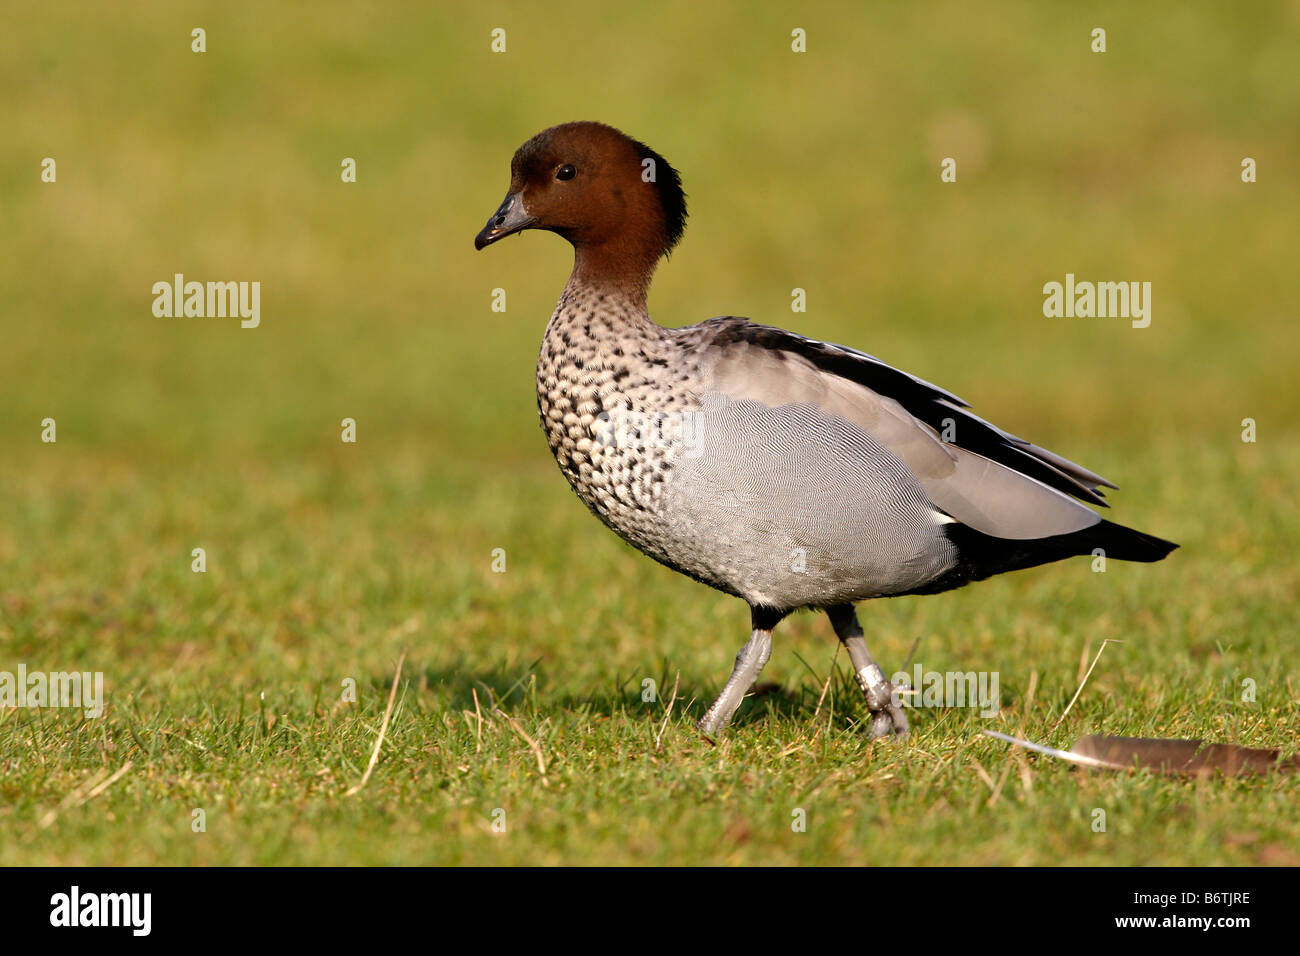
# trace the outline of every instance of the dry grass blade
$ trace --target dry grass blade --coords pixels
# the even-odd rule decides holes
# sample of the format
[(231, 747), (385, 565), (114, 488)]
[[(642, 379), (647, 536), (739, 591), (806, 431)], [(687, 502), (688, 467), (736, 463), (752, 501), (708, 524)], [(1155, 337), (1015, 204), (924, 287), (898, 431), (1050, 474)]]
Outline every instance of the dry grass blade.
[(813, 714), (813, 720), (815, 721), (820, 711), (823, 701), (824, 701), (834, 676), (839, 653), (842, 645), (837, 644), (831, 665), (828, 672), (828, 676), (824, 684)]
[(385, 737), (394, 705), (406, 652), (403, 651), (399, 659), (379, 733), (368, 764), (360, 781), (346, 792), (343, 796), (348, 797), (356, 794), (366, 785), (377, 762)]
[[(1054, 731), (1066, 717), (1080, 696), (1105, 648), (1110, 643), (1124, 643), (1122, 639), (1107, 638), (1103, 641), (1097, 653), (1082, 679), (1072, 699), (1058, 720), (1053, 726)], [(1084, 653), (1086, 658), (1086, 648)]]
[(981, 779), (995, 795), (998, 789), (996, 784), (986, 770), (978, 760), (973, 755), (970, 759), (977, 773)]
[(52, 809), (43, 816), (38, 825), (40, 829), (46, 829), (54, 823), (61, 811), (81, 805), (99, 796), (126, 773), (133, 765), (133, 760), (128, 760), (123, 766), (106, 779), (107, 770), (100, 770), (88, 781), (76, 788), (63, 799), (58, 808)]
[(654, 748), (656, 752), (660, 750), (662, 735), (666, 728), (676, 700), (680, 677), (680, 669), (676, 675), (672, 694), (670, 702), (667, 708), (663, 722), (655, 739)]
[(999, 778), (996, 786), (986, 804), (987, 806), (992, 807), (998, 800), (1005, 784), (1013, 768), (1009, 763)]
[(477, 720), (476, 737), (476, 754), (481, 753), (481, 739), (483, 720), (479, 701), (475, 687), (471, 689), (473, 698), (475, 705), (475, 712)]
[(532, 750), (536, 758), (539, 771), (544, 785), (548, 785), (546, 774), (546, 765), (543, 753), (540, 746), (536, 740), (525, 732), (514, 717), (506, 713), (498, 707), (495, 711), (504, 718), (512, 729)]
[(1022, 722), (1023, 727), (1023, 719), (1027, 717), (1032, 708), (1033, 703), (1035, 696), (1039, 678), (1037, 670), (1033, 670), (1031, 673), (1028, 686), (1022, 706), (1023, 717)]
[[(813, 718), (814, 724), (834, 678), (840, 648), (843, 646), (837, 643), (835, 652), (829, 669), (828, 676), (824, 684), (814, 712)], [(823, 729), (823, 725), (817, 724), (810, 742), (816, 741)], [(828, 715), (827, 727), (833, 720), (833, 697), (831, 709)]]
[(1023, 751), (1021, 748), (1013, 748), (1013, 754), (1019, 768), (1021, 785), (1027, 798), (1031, 798), (1033, 793), (1033, 777)]
[(128, 760), (124, 765), (109, 778), (93, 788), (90, 791), (81, 802), (86, 802), (99, 796), (104, 792), (130, 769), (133, 764), (133, 760)]
[(917, 650), (921, 642), (922, 638), (918, 636), (914, 641), (901, 670), (906, 671), (910, 665)]

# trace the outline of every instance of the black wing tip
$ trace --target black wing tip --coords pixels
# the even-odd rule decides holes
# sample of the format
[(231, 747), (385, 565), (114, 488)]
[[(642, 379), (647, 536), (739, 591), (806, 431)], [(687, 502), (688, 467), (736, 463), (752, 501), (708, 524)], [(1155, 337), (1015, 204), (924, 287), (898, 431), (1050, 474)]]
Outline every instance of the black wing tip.
[(1104, 493), (1094, 488), (1090, 488), (1084, 485), (1079, 484), (1077, 489), (1062, 489), (1083, 500), (1102, 508), (1110, 508), (1110, 504), (1105, 498)]

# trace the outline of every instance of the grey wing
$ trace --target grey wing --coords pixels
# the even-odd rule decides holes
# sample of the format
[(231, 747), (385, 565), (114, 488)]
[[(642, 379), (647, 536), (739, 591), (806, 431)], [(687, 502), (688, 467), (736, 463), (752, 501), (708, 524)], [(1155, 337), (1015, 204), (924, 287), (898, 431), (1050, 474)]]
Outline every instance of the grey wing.
[(792, 402), (775, 405), (713, 391), (703, 394), (691, 441), (676, 458), (664, 508), (674, 525), (674, 561), (678, 566), (753, 603), (776, 607), (823, 606), (912, 590), (935, 579), (954, 564), (957, 552), (941, 531), (947, 519), (933, 507), (922, 486), (908, 468), (868, 431), (809, 402)]
[[(1008, 539), (1032, 539), (1074, 532), (1098, 523), (1100, 516), (1070, 496), (1104, 504), (1096, 488), (1113, 485), (1091, 471), (1003, 431), (964, 410), (962, 399), (862, 353), (730, 317), (701, 324), (700, 359), (710, 391), (733, 401), (747, 401), (771, 409), (804, 405), (869, 437), (882, 452), (897, 461), (937, 511), (986, 534)], [(862, 490), (840, 485), (833, 495), (842, 511), (852, 511)], [(955, 425), (954, 441), (941, 441), (940, 430), (949, 418)], [(841, 454), (852, 457), (861, 453), (848, 447)], [(906, 482), (895, 474), (886, 481)]]

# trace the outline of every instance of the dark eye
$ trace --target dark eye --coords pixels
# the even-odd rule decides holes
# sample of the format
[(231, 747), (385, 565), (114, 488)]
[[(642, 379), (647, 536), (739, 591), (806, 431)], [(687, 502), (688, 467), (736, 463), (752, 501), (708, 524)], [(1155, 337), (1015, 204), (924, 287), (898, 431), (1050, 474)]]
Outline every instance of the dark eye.
[(563, 164), (556, 173), (556, 179), (560, 181), (567, 181), (572, 179), (576, 176), (577, 170), (572, 164)]

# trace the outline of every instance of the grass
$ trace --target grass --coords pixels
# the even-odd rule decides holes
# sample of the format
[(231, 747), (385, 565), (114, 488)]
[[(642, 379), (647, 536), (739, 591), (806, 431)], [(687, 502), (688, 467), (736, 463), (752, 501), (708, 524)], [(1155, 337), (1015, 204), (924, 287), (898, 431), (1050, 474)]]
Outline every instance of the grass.
[[(1083, 14), (1019, 2), (974, 20), (959, 3), (877, 12), (828, 4), (793, 25), (779, 6), (485, 7), (483, 13), (325, 4), (310, 22), (280, 11), (144, 2), (107, 12), (50, 4), (20, 8), (0, 44), (0, 79), (11, 92), (0, 165), (7, 224), (0, 250), (0, 669), (103, 671), (108, 709), (97, 721), (66, 710), (0, 708), (0, 864), (1285, 864), (1300, 863), (1295, 779), (1189, 780), (1082, 772), (980, 737), (988, 727), (1060, 746), (1088, 732), (1192, 738), (1299, 749), (1295, 627), (1300, 336), (1295, 335), (1300, 78), (1286, 41), (1294, 9), (1189, 4), (1151, 19), (1117, 4)], [(892, 672), (913, 647), (927, 670), (998, 671), (1003, 709), (991, 721), (959, 708), (916, 711), (908, 745), (871, 744), (860, 732), (865, 713), (825, 619), (799, 614), (778, 628), (766, 692), (749, 700), (716, 747), (692, 730), (747, 634), (745, 607), (657, 566), (610, 536), (574, 499), (545, 453), (531, 388), (537, 341), (569, 266), (563, 242), (537, 235), (474, 255), (469, 242), (504, 191), (510, 151), (544, 124), (591, 116), (647, 139), (683, 171), (693, 214), (685, 242), (659, 277), (650, 305), (666, 325), (732, 312), (867, 349), (971, 399), (978, 413), (1116, 479), (1114, 518), (1183, 544), (1165, 563), (1094, 571), (1084, 559), (1004, 577), (943, 596), (872, 602), (859, 609), (875, 656)], [(152, 317), (150, 286), (172, 274), (263, 282), (263, 326)], [(1153, 282), (1153, 326), (1043, 318), (1041, 286), (1065, 275)], [(347, 797), (367, 768), (401, 654), (406, 658), (380, 757), (364, 789)], [(1057, 728), (1086, 658), (1112, 638), (1079, 701)], [(1087, 53), (1088, 30), (1106, 24), (1111, 51)], [(493, 59), (487, 34), (507, 26), (511, 52)], [(958, 184), (938, 183), (939, 158), (958, 156)], [(791, 26), (808, 29), (809, 54), (787, 53)], [(358, 157), (358, 183), (338, 182), (340, 157)], [(188, 52), (192, 26), (208, 27), (209, 53)], [(58, 184), (39, 183), (39, 159), (58, 158)], [(1259, 159), (1259, 183), (1238, 180), (1243, 155)], [(808, 289), (809, 312), (788, 312), (794, 286)], [(358, 443), (339, 442), (341, 418), (358, 420)], [(45, 416), (58, 420), (57, 444), (38, 440)], [(492, 289), (508, 290), (508, 312), (490, 312)], [(1239, 440), (1245, 417), (1258, 421), (1258, 442)], [(190, 571), (194, 547), (207, 550), (207, 573)]]

